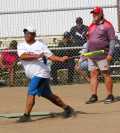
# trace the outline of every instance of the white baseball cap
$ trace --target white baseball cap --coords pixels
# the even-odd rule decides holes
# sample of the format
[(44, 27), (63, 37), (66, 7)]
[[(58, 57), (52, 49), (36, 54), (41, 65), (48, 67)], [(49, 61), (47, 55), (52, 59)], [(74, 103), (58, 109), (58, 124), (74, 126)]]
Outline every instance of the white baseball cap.
[(23, 29), (24, 34), (25, 33), (27, 32), (32, 33), (36, 33), (36, 29), (32, 28), (34, 27), (29, 26), (29, 27)]

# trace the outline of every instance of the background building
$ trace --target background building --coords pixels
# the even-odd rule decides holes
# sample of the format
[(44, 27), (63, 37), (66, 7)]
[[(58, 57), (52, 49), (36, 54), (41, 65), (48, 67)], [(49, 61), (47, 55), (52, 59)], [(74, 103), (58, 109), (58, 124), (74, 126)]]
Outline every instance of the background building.
[(101, 6), (105, 9), (104, 10), (106, 18), (112, 22), (115, 28), (116, 32), (118, 31), (118, 6), (119, 6), (117, 2), (119, 0), (0, 0), (0, 36), (1, 38), (6, 37), (20, 37), (23, 35), (22, 31), (24, 27), (31, 25), (35, 27), (37, 30), (38, 35), (62, 35), (64, 31), (69, 30), (75, 23), (75, 18), (79, 16), (83, 17), (84, 21), (85, 24), (89, 24), (91, 21), (91, 16), (89, 12), (90, 12), (91, 8), (95, 7), (96, 5)]

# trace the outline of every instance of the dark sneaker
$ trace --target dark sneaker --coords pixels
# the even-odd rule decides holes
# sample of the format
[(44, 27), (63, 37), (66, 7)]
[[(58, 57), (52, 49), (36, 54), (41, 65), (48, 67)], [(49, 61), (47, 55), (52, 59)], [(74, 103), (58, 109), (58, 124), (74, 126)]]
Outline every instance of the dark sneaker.
[(75, 114), (75, 112), (73, 108), (69, 106), (67, 106), (64, 110), (63, 114), (64, 118), (68, 118), (74, 116)]
[(98, 99), (97, 95), (92, 95), (86, 103), (86, 104), (90, 104), (94, 103), (98, 101)]
[(30, 122), (31, 120), (31, 119), (30, 115), (26, 114), (25, 114), (19, 118), (20, 119), (16, 121), (19, 123), (26, 122)]
[(104, 102), (106, 104), (112, 103), (114, 100), (115, 99), (113, 95), (108, 95)]

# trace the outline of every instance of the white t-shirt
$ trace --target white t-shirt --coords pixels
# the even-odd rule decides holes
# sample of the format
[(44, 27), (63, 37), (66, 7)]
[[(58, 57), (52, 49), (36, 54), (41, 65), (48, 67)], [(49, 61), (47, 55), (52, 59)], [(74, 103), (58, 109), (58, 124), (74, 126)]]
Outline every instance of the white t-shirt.
[[(43, 59), (41, 58), (39, 58), (39, 59), (31, 61), (21, 60), (23, 61), (21, 61), (25, 70), (26, 76), (31, 79), (32, 77), (36, 76), (44, 78), (49, 78), (50, 76), (50, 71), (48, 65), (44, 63)], [(53, 55), (52, 53), (44, 43), (39, 41), (37, 41), (31, 45), (29, 45), (29, 44), (25, 42), (18, 44), (17, 48), (18, 56), (20, 57), (23, 53), (28, 52), (32, 52), (36, 54), (39, 54), (44, 53), (44, 56), (49, 57)]]

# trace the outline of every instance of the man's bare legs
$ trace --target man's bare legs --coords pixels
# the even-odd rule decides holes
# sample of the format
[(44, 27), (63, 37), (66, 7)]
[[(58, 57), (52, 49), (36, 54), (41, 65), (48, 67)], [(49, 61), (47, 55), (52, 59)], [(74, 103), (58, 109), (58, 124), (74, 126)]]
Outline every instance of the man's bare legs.
[(107, 91), (107, 95), (111, 95), (112, 94), (113, 84), (112, 79), (110, 75), (109, 71), (104, 71), (103, 74), (105, 82), (106, 89)]
[(107, 94), (107, 98), (105, 99), (105, 103), (110, 103), (114, 101), (114, 97), (112, 93), (113, 88), (113, 84), (112, 79), (110, 75), (109, 70), (104, 71), (102, 72), (104, 77), (105, 83)]
[[(68, 106), (69, 105), (67, 105), (57, 96), (53, 94), (54, 95), (48, 96), (44, 96), (44, 97), (56, 105), (64, 109)], [(34, 105), (35, 105), (35, 96), (27, 96), (26, 107), (25, 112), (26, 114), (30, 114)]]
[(54, 104), (64, 109), (69, 105), (66, 105), (61, 99), (61, 98), (54, 94), (50, 96), (49, 95), (43, 96)]
[(90, 82), (90, 77), (85, 74), (84, 72), (85, 71), (81, 69), (79, 64), (78, 63), (75, 67), (76, 72), (80, 74), (80, 76), (81, 76), (89, 82)]
[[(56, 105), (62, 108), (63, 110), (64, 108), (64, 117), (67, 118), (72, 116), (73, 114), (74, 116), (74, 111), (70, 106), (65, 104), (57, 95), (53, 94), (51, 95), (46, 95), (42, 97), (44, 97)], [(20, 122), (26, 122), (32, 120), (30, 118), (30, 114), (32, 110), (34, 105), (35, 105), (35, 96), (28, 96), (30, 95), (27, 96), (26, 105), (25, 114), (17, 121)]]
[(15, 86), (14, 77), (14, 67), (13, 66), (9, 66), (7, 69), (9, 74), (10, 83), (8, 84), (12, 87), (13, 86)]
[[(89, 100), (89, 101), (86, 102), (87, 104), (96, 102), (98, 100), (97, 95), (97, 90), (99, 82), (98, 79), (99, 74), (99, 70), (95, 70), (91, 71), (91, 78), (90, 83), (91, 87), (92, 95)], [(102, 71), (102, 73), (104, 77), (105, 83), (107, 94), (107, 98), (105, 99), (105, 103), (112, 103), (110, 102), (114, 101), (114, 97), (112, 93), (113, 85), (112, 79), (110, 75), (109, 70), (104, 70), (106, 71)]]
[(85, 103), (88, 104), (93, 103), (97, 101), (98, 100), (97, 93), (97, 92), (99, 81), (98, 82), (99, 70), (97, 69), (93, 69), (90, 73), (90, 78), (91, 76), (90, 80), (90, 84), (92, 93), (92, 95), (88, 101)]
[(25, 114), (29, 114), (28, 115), (31, 113), (32, 109), (35, 104), (35, 96), (31, 96), (27, 95), (26, 106), (25, 110)]
[(99, 70), (97, 69), (95, 69), (90, 72), (90, 76), (91, 78), (90, 79), (90, 83), (91, 87), (92, 95), (97, 95), (97, 90), (99, 82), (98, 79), (99, 74)]

